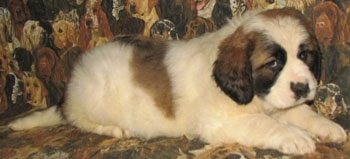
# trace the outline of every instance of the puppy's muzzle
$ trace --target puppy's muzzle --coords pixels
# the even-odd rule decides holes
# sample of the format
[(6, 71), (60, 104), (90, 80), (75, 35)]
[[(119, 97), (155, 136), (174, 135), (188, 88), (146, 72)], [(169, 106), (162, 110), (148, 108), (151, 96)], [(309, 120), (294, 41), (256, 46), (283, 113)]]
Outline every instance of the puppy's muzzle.
[(310, 91), (309, 85), (308, 83), (304, 83), (296, 82), (298, 83), (291, 82), (291, 85), (290, 86), (292, 91), (293, 91), (295, 95), (295, 99), (297, 100), (303, 97), (307, 97), (307, 95), (308, 95)]

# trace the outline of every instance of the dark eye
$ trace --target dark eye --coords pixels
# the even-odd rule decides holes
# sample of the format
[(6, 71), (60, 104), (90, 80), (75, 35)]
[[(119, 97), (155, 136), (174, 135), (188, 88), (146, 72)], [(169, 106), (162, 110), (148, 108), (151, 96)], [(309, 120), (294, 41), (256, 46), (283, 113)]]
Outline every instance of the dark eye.
[(277, 60), (273, 60), (269, 62), (265, 65), (271, 68), (276, 68), (279, 64)]
[(307, 51), (303, 51), (299, 53), (298, 53), (297, 57), (303, 61), (306, 61), (308, 57), (308, 52)]

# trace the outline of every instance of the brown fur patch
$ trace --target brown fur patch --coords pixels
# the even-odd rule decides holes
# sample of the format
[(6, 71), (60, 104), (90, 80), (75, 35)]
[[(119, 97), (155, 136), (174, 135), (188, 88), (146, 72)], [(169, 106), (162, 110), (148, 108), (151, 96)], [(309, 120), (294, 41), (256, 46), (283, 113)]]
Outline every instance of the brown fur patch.
[(167, 50), (167, 46), (165, 42), (159, 39), (154, 39), (144, 38), (140, 36), (128, 36), (126, 37), (119, 38), (119, 40), (132, 44), (134, 48), (133, 56), (130, 62), (132, 67), (133, 75), (135, 83), (149, 93), (153, 99), (157, 107), (161, 109), (165, 116), (170, 118), (174, 117), (174, 110), (173, 97), (171, 91), (171, 85), (170, 78), (164, 63), (164, 59)]
[(252, 82), (253, 84), (251, 65), (249, 59), (253, 50), (254, 50), (254, 46), (252, 41), (254, 34), (248, 34), (244, 33), (243, 28), (239, 27), (233, 34), (229, 36), (223, 41), (219, 47), (219, 52), (218, 57), (214, 64), (213, 76), (216, 82), (223, 92), (236, 102), (240, 104), (245, 104), (249, 103), (252, 99), (254, 94), (253, 89)]

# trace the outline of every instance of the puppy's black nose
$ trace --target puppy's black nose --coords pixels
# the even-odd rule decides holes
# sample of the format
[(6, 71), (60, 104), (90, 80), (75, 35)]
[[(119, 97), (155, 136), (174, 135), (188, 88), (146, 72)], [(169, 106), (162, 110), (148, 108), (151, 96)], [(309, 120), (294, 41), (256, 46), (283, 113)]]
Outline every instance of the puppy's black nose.
[(302, 97), (307, 97), (307, 96), (310, 91), (309, 85), (307, 83), (303, 83), (297, 82), (298, 83), (291, 82), (291, 90), (294, 92), (295, 96), (295, 97), (297, 100), (301, 98)]

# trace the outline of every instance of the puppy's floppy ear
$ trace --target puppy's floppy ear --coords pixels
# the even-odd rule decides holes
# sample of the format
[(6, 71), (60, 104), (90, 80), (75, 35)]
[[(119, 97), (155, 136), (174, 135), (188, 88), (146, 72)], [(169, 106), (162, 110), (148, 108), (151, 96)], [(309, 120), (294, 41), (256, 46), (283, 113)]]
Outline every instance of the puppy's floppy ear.
[(239, 104), (245, 104), (249, 103), (252, 99), (254, 95), (254, 90), (252, 72), (252, 67), (249, 59), (254, 48), (253, 42), (252, 33), (248, 34), (244, 34), (242, 28), (238, 28), (235, 33), (230, 36), (223, 41), (219, 47), (218, 57), (214, 64), (213, 75), (216, 82), (223, 92), (236, 102)]

